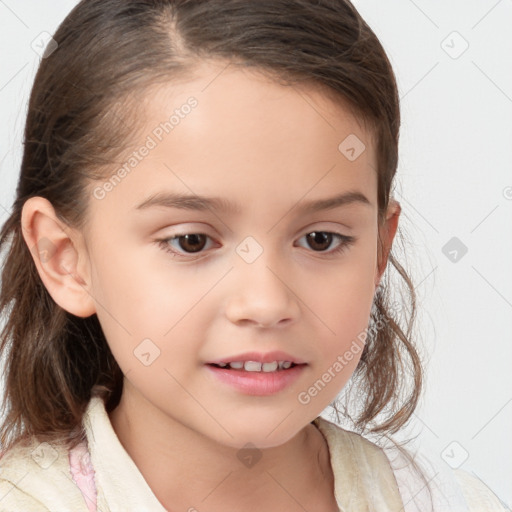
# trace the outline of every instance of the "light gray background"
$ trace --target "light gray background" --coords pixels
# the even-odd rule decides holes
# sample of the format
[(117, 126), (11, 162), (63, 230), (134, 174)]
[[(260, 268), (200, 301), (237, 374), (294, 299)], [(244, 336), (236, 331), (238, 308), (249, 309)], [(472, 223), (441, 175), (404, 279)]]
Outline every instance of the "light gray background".
[[(475, 473), (508, 505), (512, 504), (512, 257), (512, 0), (387, 0), (356, 0), (355, 5), (378, 36), (389, 55), (397, 75), (402, 103), (402, 121), (397, 197), (403, 209), (401, 224), (411, 241), (407, 259), (420, 301), (420, 330), (430, 357), (425, 394), (407, 432), (420, 433), (420, 441), (431, 457)], [(0, 222), (4, 222), (13, 199), (21, 157), (21, 144), (27, 100), (40, 57), (30, 46), (43, 31), (52, 34), (77, 1), (0, 0), (0, 113)], [(451, 261), (442, 248), (454, 237), (468, 249), (461, 258), (459, 248), (448, 246), (445, 252), (457, 250), (457, 262)]]

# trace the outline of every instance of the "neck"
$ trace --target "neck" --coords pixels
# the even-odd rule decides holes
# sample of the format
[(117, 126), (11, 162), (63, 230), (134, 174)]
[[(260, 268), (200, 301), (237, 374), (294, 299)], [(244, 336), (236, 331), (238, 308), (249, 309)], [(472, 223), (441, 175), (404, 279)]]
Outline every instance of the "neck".
[[(250, 511), (255, 510), (335, 510), (333, 489), (334, 483), (326, 441), (314, 425), (309, 424), (283, 445), (265, 449), (243, 450), (220, 444), (170, 417), (154, 406), (139, 394), (131, 394), (128, 400), (124, 391), (119, 404), (109, 415), (113, 428), (126, 451), (134, 461), (158, 500), (169, 510), (207, 509), (211, 512), (230, 510)], [(319, 503), (330, 503), (319, 509)]]

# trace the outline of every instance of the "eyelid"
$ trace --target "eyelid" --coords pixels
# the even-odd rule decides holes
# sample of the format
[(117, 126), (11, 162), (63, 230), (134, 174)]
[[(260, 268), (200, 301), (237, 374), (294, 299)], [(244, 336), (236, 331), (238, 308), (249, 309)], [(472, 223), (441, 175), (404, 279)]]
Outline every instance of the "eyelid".
[[(171, 248), (170, 242), (187, 235), (203, 235), (214, 244), (218, 243), (215, 238), (204, 232), (200, 229), (196, 230), (192, 229), (183, 229), (178, 232), (169, 235), (169, 236), (155, 240), (156, 243), (175, 258), (190, 261), (196, 261), (208, 257), (211, 248), (202, 250), (196, 253), (192, 252), (191, 253), (183, 252)], [(296, 239), (299, 240), (311, 233), (320, 232), (331, 234), (338, 242), (334, 249), (330, 249), (325, 251), (316, 251), (305, 248), (310, 253), (321, 256), (325, 258), (334, 257), (341, 254), (357, 241), (356, 237), (350, 235), (346, 235), (332, 229), (317, 229), (309, 227), (300, 231), (301, 235)]]
[(341, 222), (329, 221), (323, 221), (319, 220), (311, 223), (305, 227), (301, 228), (296, 232), (296, 236), (298, 236), (312, 232), (317, 231), (327, 232), (338, 233), (345, 236), (345, 231), (346, 232), (352, 232), (355, 230), (355, 226), (350, 226)]
[[(221, 236), (218, 231), (208, 224), (190, 222), (192, 223), (180, 223), (173, 226), (166, 226), (169, 228), (175, 228), (176, 232), (160, 237), (160, 239), (164, 238), (172, 238), (192, 234), (203, 234), (213, 239)], [(326, 232), (337, 234), (343, 237), (349, 237), (349, 235), (342, 232), (340, 234), (339, 230), (351, 232), (354, 229), (346, 225), (340, 223), (325, 221), (312, 222), (311, 224), (296, 231), (293, 237), (298, 238), (315, 231)], [(332, 227), (316, 227), (320, 224), (321, 225), (330, 224), (335, 226)], [(188, 226), (188, 224), (196, 225), (201, 224), (201, 227)], [(214, 235), (209, 234), (210, 230), (216, 233)], [(205, 225), (207, 229), (203, 229)], [(230, 232), (232, 231), (228, 228)]]

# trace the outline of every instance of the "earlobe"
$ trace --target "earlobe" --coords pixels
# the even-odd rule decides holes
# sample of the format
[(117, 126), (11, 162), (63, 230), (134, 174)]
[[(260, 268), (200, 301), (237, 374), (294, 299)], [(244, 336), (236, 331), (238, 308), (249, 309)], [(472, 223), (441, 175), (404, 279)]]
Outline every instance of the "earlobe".
[(88, 276), (81, 276), (79, 263), (88, 255), (78, 247), (78, 237), (72, 229), (58, 218), (52, 205), (47, 199), (40, 197), (32, 197), (25, 202), (22, 210), (21, 221), (22, 234), (31, 254), (42, 282), (55, 302), (61, 307), (73, 315), (84, 318), (96, 313), (95, 304), (88, 289), (89, 285)]
[(389, 254), (398, 226), (399, 217), (401, 213), (401, 207), (398, 201), (391, 198), (388, 207), (388, 211), (385, 223), (380, 230), (380, 238), (378, 250), (378, 261), (375, 284), (375, 288), (379, 287), (380, 281), (388, 263)]

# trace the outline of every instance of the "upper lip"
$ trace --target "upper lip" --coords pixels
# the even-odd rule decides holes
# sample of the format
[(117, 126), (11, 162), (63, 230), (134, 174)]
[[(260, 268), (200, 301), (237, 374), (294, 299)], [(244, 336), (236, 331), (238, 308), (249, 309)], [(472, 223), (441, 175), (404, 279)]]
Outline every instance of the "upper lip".
[(301, 359), (282, 351), (274, 351), (265, 353), (255, 352), (247, 352), (219, 359), (214, 361), (211, 361), (207, 364), (215, 364), (224, 363), (253, 361), (263, 363), (268, 363), (276, 361), (289, 361), (296, 364), (305, 364), (305, 362)]

